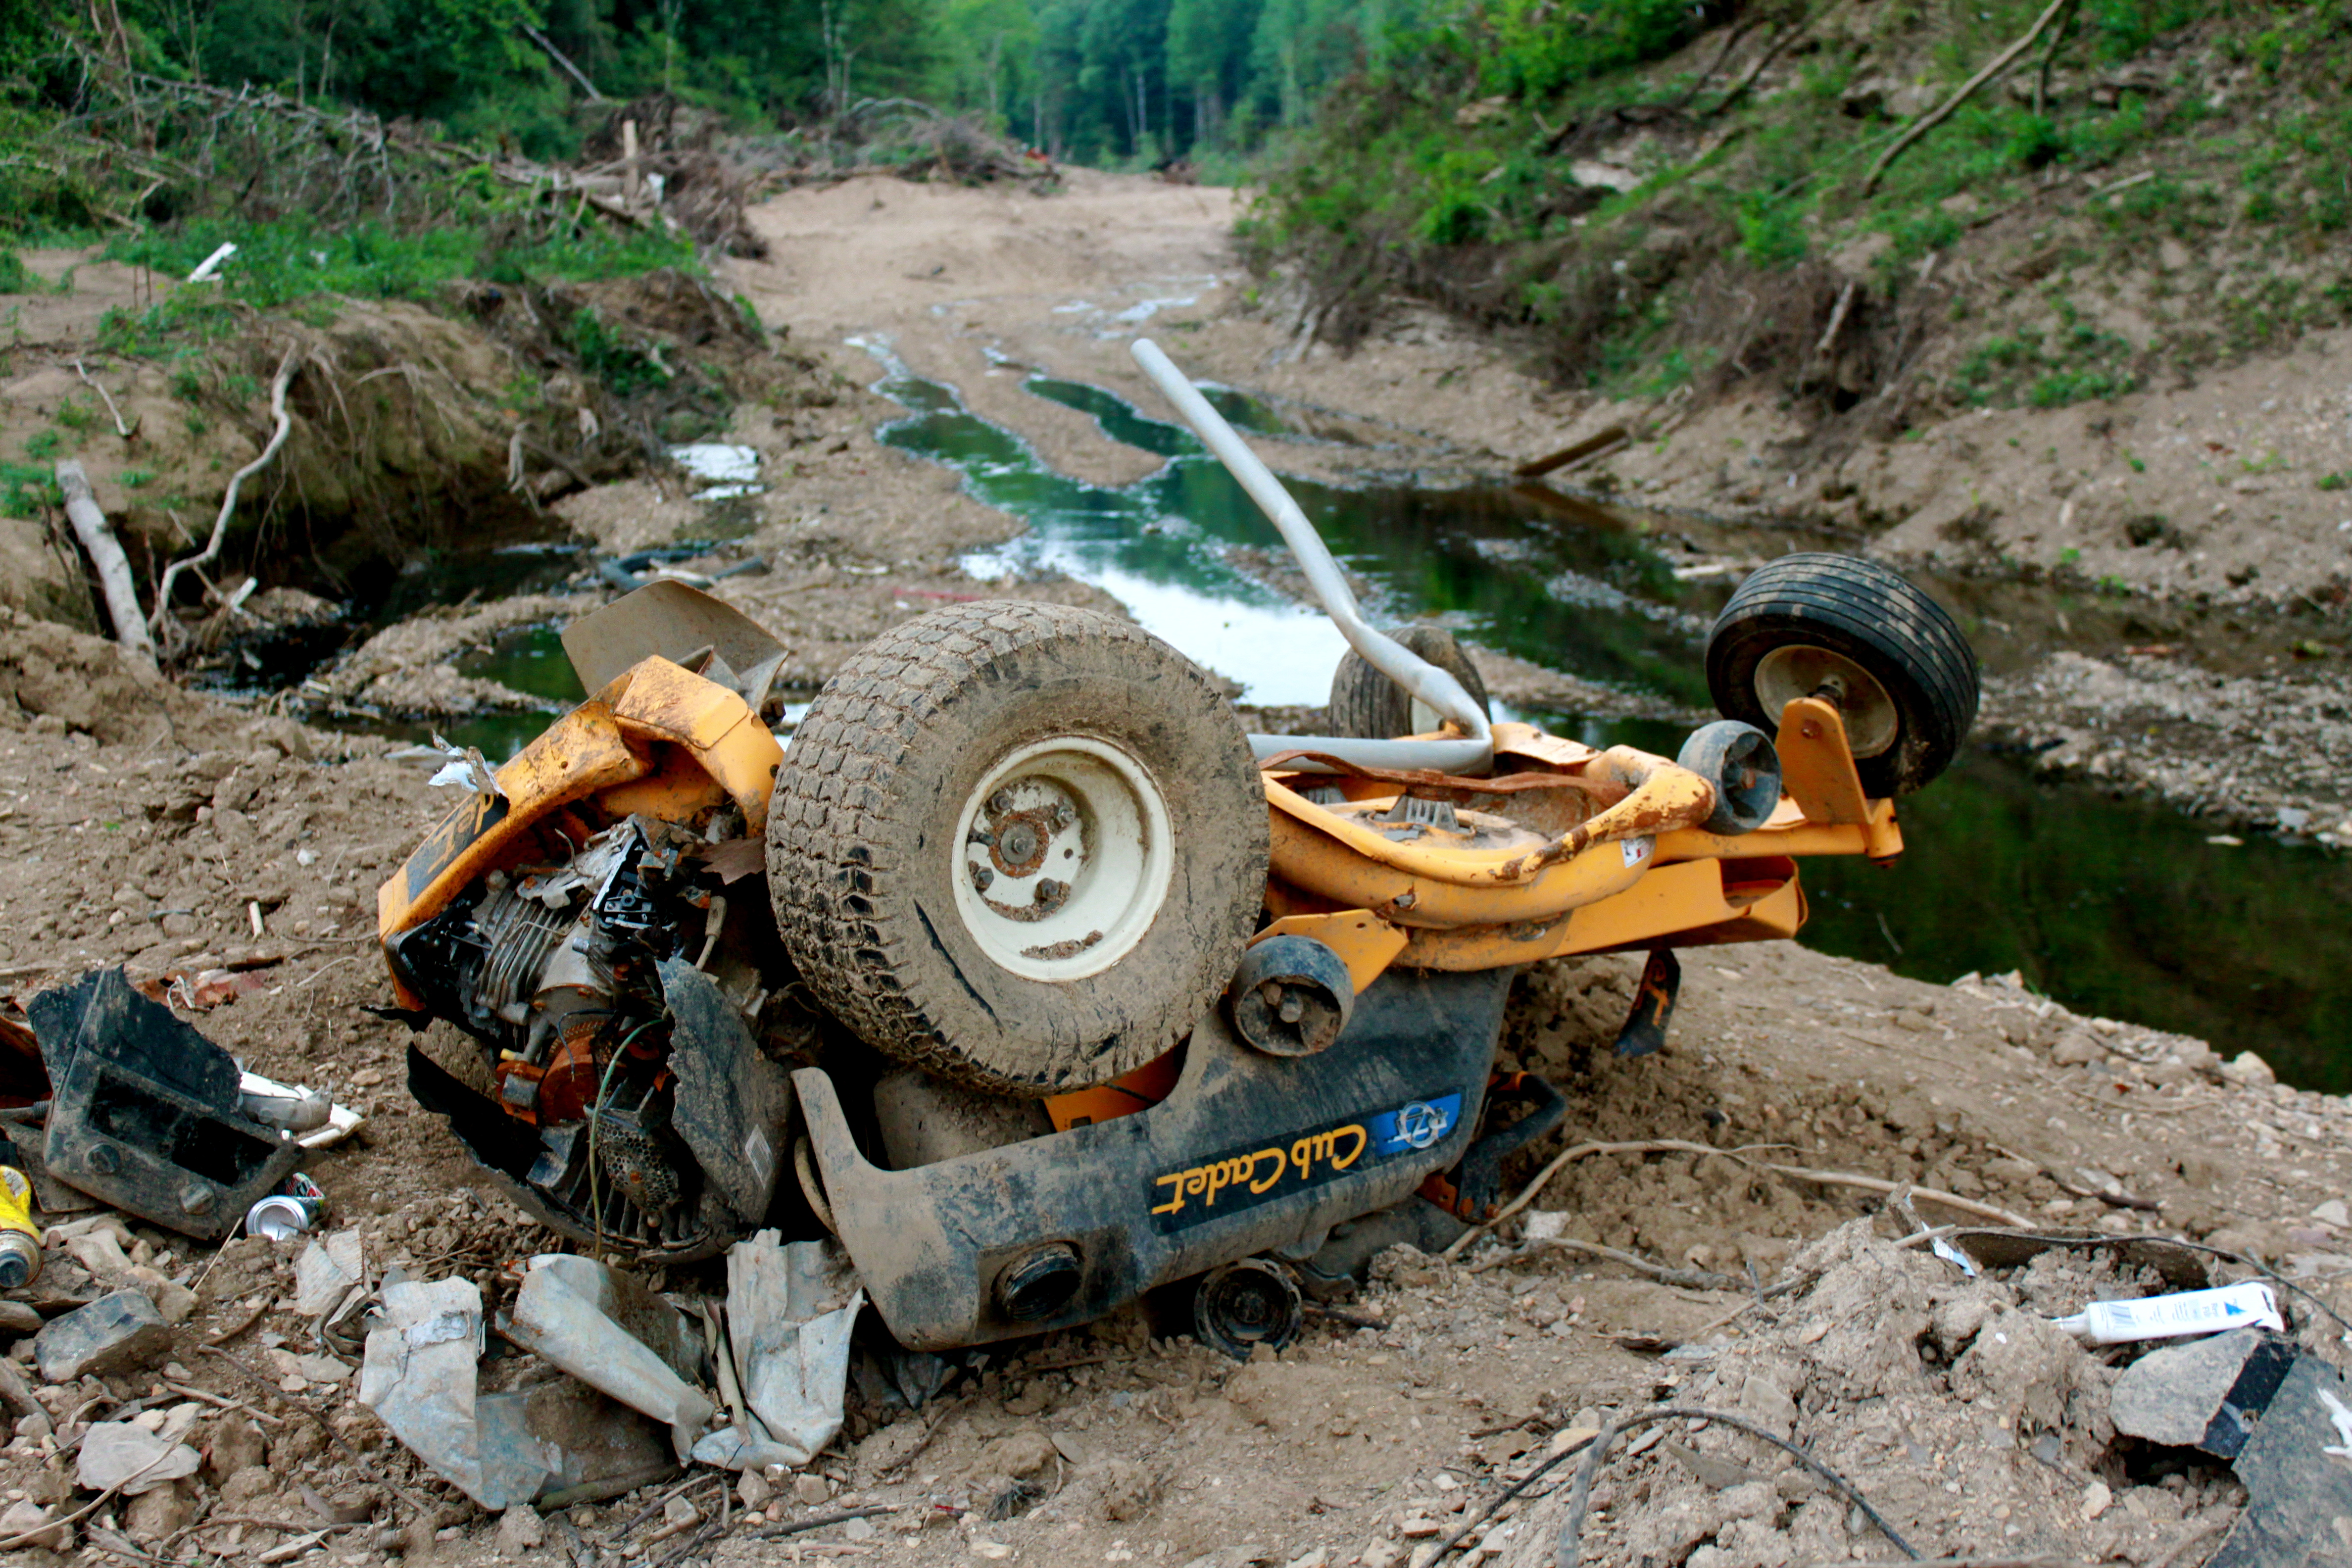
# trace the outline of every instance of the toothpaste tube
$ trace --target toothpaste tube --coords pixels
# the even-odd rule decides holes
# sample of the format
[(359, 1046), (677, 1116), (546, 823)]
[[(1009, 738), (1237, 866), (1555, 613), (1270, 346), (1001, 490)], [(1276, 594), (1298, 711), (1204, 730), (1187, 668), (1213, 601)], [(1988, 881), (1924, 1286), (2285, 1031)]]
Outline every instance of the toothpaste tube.
[(2090, 1343), (2105, 1344), (2216, 1333), (2238, 1328), (2260, 1327), (2284, 1332), (2285, 1327), (2271, 1286), (2260, 1281), (2247, 1281), (2223, 1288), (2141, 1299), (2093, 1302), (2078, 1314), (2053, 1320), (2055, 1327)]

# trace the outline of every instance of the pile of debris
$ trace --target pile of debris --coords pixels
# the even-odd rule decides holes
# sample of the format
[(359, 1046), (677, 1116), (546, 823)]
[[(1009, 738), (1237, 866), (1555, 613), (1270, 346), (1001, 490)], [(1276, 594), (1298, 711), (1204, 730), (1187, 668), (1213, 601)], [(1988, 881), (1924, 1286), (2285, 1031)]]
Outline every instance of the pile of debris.
[[(1492, 1473), (1407, 1505), (1360, 1554), (1365, 1568), (1428, 1568), (1455, 1550), (1512, 1568), (1595, 1563), (1748, 1568), (1913, 1556), (1981, 1563), (2197, 1563), (2258, 1568), (2342, 1560), (2352, 1541), (2352, 1385), (2318, 1352), (2350, 1327), (2321, 1306), (2288, 1334), (2277, 1285), (2205, 1249), (2156, 1238), (1940, 1227), (1887, 1239), (1867, 1217), (1847, 1223), (1800, 1252), (1788, 1277), (1692, 1335), (1619, 1340), (1656, 1358), (1649, 1398), (1538, 1415), (1481, 1446)], [(1375, 1268), (1386, 1282), (1367, 1304), (1393, 1321), (1444, 1320), (1456, 1299), (1538, 1284), (1476, 1266), (1447, 1277), (1428, 1259), (1391, 1254)]]
[[(214, 1555), (235, 1552), (255, 1529), (295, 1533), (258, 1560), (279, 1562), (339, 1530), (375, 1524), (383, 1496), (338, 1504), (306, 1489), (316, 1521), (308, 1530), (244, 1510), (278, 1484), (274, 1471), (319, 1451), (266, 1409), (203, 1388), (178, 1357), (212, 1356), (278, 1395), (341, 1391), (357, 1367), (357, 1398), (424, 1468), (488, 1510), (591, 1504), (671, 1478), (690, 1462), (741, 1474), (744, 1505), (809, 1462), (841, 1432), (861, 1289), (831, 1243), (792, 1243), (763, 1231), (729, 1252), (724, 1294), (665, 1297), (593, 1258), (548, 1252), (500, 1267), (530, 1244), (521, 1231), (451, 1246), (406, 1227), (320, 1229), (329, 1196), (297, 1170), (312, 1152), (350, 1137), (362, 1120), (323, 1095), (249, 1074), (163, 1002), (205, 1006), (224, 999), (172, 985), (134, 986), (113, 967), (32, 997), (26, 1025), (0, 1022), (0, 1331), (21, 1336), (0, 1369), (0, 1405), (16, 1426), (9, 1451), (48, 1460), (0, 1519), (0, 1548), (69, 1546), (77, 1531), (110, 1553), (186, 1538)], [(946, 1363), (898, 1352), (875, 1384), (903, 1404), (945, 1384)], [(365, 1472), (366, 1429), (297, 1404)], [(385, 1479), (429, 1533), (441, 1510)], [(225, 1322), (194, 1339), (200, 1307)], [(379, 1544), (406, 1539), (387, 1518)], [(200, 1474), (218, 1493), (199, 1507)]]

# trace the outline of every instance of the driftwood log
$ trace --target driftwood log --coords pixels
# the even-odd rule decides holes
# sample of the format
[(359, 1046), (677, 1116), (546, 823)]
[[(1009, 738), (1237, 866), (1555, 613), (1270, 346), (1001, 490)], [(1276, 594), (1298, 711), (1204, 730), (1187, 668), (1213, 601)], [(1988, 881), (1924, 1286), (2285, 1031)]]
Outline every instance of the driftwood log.
[(58, 460), (55, 471), (69, 521), (99, 574), (100, 592), (119, 643), (152, 661), (154, 656), (153, 645), (138, 603), (131, 569), (106, 516), (97, 501), (85, 471), (77, 458)]

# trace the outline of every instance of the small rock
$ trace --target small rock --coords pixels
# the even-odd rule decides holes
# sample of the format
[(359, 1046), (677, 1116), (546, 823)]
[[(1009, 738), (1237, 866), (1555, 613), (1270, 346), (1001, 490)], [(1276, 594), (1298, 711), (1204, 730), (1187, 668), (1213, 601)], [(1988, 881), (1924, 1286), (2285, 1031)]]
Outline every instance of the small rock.
[(2222, 1076), (2231, 1081), (2246, 1087), (2267, 1087), (2276, 1082), (2275, 1073), (2263, 1057), (2250, 1050), (2241, 1052), (2221, 1068)]
[(845, 1537), (853, 1542), (862, 1542), (873, 1540), (877, 1532), (871, 1519), (861, 1517), (845, 1521), (842, 1527)]
[(120, 1289), (49, 1321), (33, 1340), (35, 1361), (45, 1379), (53, 1384), (70, 1382), (90, 1374), (105, 1375), (149, 1365), (164, 1352), (171, 1342), (170, 1328), (153, 1302), (139, 1289)]
[(508, 1507), (502, 1513), (497, 1531), (498, 1543), (502, 1550), (516, 1554), (539, 1548), (546, 1540), (546, 1529), (539, 1514), (528, 1504)]
[(2053, 1048), (2052, 1058), (2053, 1065), (2063, 1067), (2081, 1066), (2103, 1061), (2108, 1053), (2105, 1044), (2088, 1030), (2076, 1029), (2069, 1032), (2060, 1039)]
[(215, 1427), (205, 1456), (204, 1475), (213, 1485), (221, 1486), (239, 1471), (266, 1463), (268, 1437), (257, 1423), (241, 1415), (233, 1415)]
[(134, 1539), (152, 1542), (169, 1538), (189, 1522), (194, 1513), (194, 1502), (184, 1488), (175, 1483), (149, 1489), (132, 1500), (124, 1515), (124, 1522)]
[(1054, 1462), (1057, 1453), (1049, 1436), (1043, 1431), (1033, 1428), (1013, 1432), (991, 1443), (982, 1453), (977, 1473), (1001, 1475), (1017, 1479), (1035, 1476)]
[(976, 1539), (971, 1541), (969, 1549), (971, 1555), (988, 1561), (1000, 1561), (1011, 1555), (1012, 1548), (1004, 1543), (984, 1539)]
[(740, 1476), (736, 1489), (739, 1500), (747, 1510), (764, 1509), (773, 1494), (773, 1488), (758, 1470), (747, 1469)]
[(1405, 1555), (1405, 1549), (1398, 1542), (1383, 1539), (1376, 1539), (1366, 1546), (1360, 1557), (1360, 1568), (1390, 1568)]
[(694, 1502), (681, 1496), (670, 1499), (664, 1508), (664, 1523), (675, 1530), (682, 1530), (699, 1523), (702, 1516)]
[(125, 1420), (97, 1423), (88, 1428), (79, 1450), (76, 1475), (81, 1488), (102, 1491), (120, 1486), (124, 1495), (133, 1497), (194, 1473), (201, 1462), (194, 1449), (161, 1436)]
[(0, 1511), (0, 1538), (23, 1537), (25, 1544), (42, 1547), (56, 1552), (65, 1552), (72, 1539), (72, 1527), (63, 1523), (51, 1523), (56, 1510), (27, 1500), (20, 1500)]
[(44, 1324), (44, 1320), (28, 1303), (9, 1300), (0, 1301), (0, 1333), (28, 1335), (37, 1333)]
[(194, 1312), (198, 1301), (193, 1290), (172, 1280), (152, 1268), (134, 1265), (123, 1277), (126, 1284), (147, 1295), (166, 1322), (175, 1324), (185, 1321)]
[(236, 1470), (221, 1487), (221, 1502), (225, 1510), (233, 1511), (246, 1510), (250, 1505), (273, 1496), (278, 1489), (277, 1473), (265, 1464), (257, 1463)]
[(129, 1272), (132, 1264), (117, 1236), (110, 1230), (95, 1230), (64, 1238), (62, 1244), (65, 1251), (95, 1279), (105, 1283), (111, 1283)]
[(816, 1506), (828, 1500), (830, 1494), (825, 1479), (818, 1475), (804, 1472), (794, 1477), (793, 1484), (793, 1491), (795, 1500), (804, 1505)]
[(2344, 1199), (2329, 1199), (2315, 1206), (2311, 1212), (2311, 1218), (2341, 1230), (2352, 1226), (2352, 1214)]
[(332, 1384), (343, 1381), (352, 1371), (350, 1364), (334, 1356), (321, 1353), (298, 1355), (295, 1359), (297, 1372), (310, 1384)]

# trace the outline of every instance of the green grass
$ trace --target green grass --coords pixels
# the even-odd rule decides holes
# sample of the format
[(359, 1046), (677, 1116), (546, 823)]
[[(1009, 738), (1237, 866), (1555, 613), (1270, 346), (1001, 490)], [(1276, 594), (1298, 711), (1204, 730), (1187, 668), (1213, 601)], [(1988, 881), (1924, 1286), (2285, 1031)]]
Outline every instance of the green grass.
[(0, 515), (21, 519), (38, 518), (44, 506), (62, 506), (62, 496), (57, 488), (51, 470), (46, 467), (0, 461)]
[[(1620, 110), (1671, 104), (1705, 119), (1723, 80), (1691, 90), (1720, 30), (1661, 68), (1699, 14), (1638, 0), (1495, 0), (1386, 52), (1389, 65), (1332, 92), (1244, 225), (1244, 247), (1256, 264), (1302, 269), (1340, 342), (1397, 294), (1433, 302), (1484, 325), (1531, 331), (1557, 372), (1583, 384), (1623, 388), (1676, 346), (1693, 359), (1735, 328), (1719, 318), (1723, 295), (1769, 298), (1774, 279), (1879, 234), (1872, 294), (1883, 321), (1927, 266), (2010, 209), (2081, 215), (2093, 231), (2046, 230), (2021, 241), (2038, 282), (2077, 295), (2101, 275), (2145, 268), (2155, 246), (2171, 238), (2200, 258), (2315, 258), (2319, 269), (2252, 268), (2142, 346), (2066, 316), (2002, 327), (1969, 352), (1955, 389), (1966, 402), (2056, 406), (2129, 391), (2154, 363), (2192, 367), (2351, 320), (2352, 0), (2086, 0), (2058, 59), (2057, 93), (2038, 110), (2011, 90), (2033, 79), (2031, 58), (1910, 146), (1866, 196), (1862, 177), (1911, 119), (1851, 96), (1861, 70), (1913, 72), (1940, 98), (2032, 23), (2043, 0), (1985, 0), (1888, 15), (1866, 56), (1843, 47), (1783, 56), (1784, 75), (1713, 120), (1706, 135), (1615, 136), (1643, 151), (1639, 189), (1605, 195), (1577, 187), (1559, 148), (1571, 130), (1609, 125)], [(2102, 68), (2120, 63), (2152, 71), (2162, 85), (2097, 100), (2085, 88)], [(2004, 301), (1997, 282), (1954, 292), (1948, 319), (1960, 321)], [(1567, 144), (1576, 156), (1604, 149), (1589, 134)], [(1925, 50), (1905, 39), (1905, 27), (1933, 37)]]
[(210, 220), (117, 239), (106, 250), (107, 258), (184, 277), (224, 241), (237, 244), (239, 251), (221, 266), (219, 284), (184, 288), (146, 310), (110, 310), (100, 321), (99, 346), (113, 353), (179, 361), (173, 372), (173, 394), (187, 401), (204, 393), (205, 374), (186, 351), (241, 331), (247, 310), (285, 310), (314, 327), (332, 324), (334, 297), (431, 300), (453, 282), (476, 279), (513, 286), (533, 281), (582, 281), (635, 275), (663, 268), (701, 271), (690, 238), (642, 229), (617, 231), (596, 224), (540, 238), (510, 239), (499, 209), (486, 207), (480, 219), (403, 234), (367, 223), (331, 232), (298, 220), (264, 225)]

